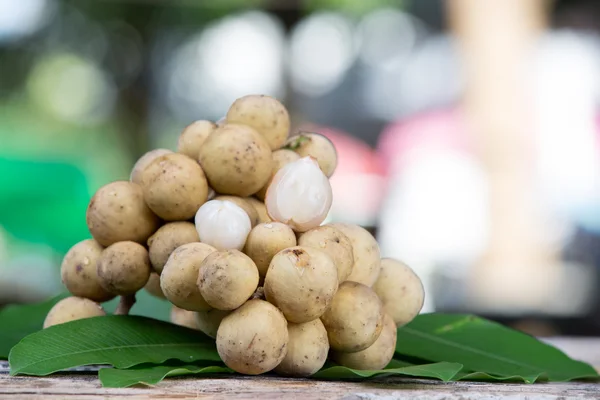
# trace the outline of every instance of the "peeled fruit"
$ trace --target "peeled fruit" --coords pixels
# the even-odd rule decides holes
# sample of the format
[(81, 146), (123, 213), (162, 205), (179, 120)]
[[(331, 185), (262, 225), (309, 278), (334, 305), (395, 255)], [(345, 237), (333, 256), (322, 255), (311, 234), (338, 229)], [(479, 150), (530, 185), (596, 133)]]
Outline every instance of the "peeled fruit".
[(259, 217), (256, 208), (246, 199), (248, 198), (243, 198), (238, 196), (226, 195), (219, 195), (214, 197), (215, 200), (230, 201), (237, 205), (245, 211), (250, 219), (252, 228), (257, 225)]
[(141, 245), (137, 243), (129, 241), (118, 242), (104, 249), (98, 262), (97, 271), (100, 283), (104, 289), (111, 293), (118, 295), (130, 295), (135, 293), (146, 285), (149, 279), (151, 271), (151, 267), (147, 250)]
[(250, 219), (247, 213), (240, 207), (233, 202), (220, 200), (210, 200), (200, 207), (195, 216), (195, 225), (201, 242), (208, 244), (219, 250), (235, 249), (240, 250), (245, 246), (246, 239), (252, 228)]
[(133, 168), (130, 174), (130, 181), (137, 184), (141, 184), (142, 173), (149, 164), (157, 158), (164, 155), (174, 153), (170, 150), (158, 148), (147, 152), (138, 159)]
[(54, 305), (49, 312), (46, 317), (43, 324), (44, 329), (54, 325), (58, 325), (64, 323), (76, 320), (93, 317), (107, 315), (100, 304), (86, 298), (72, 296), (61, 300)]
[(346, 367), (359, 370), (380, 370), (385, 368), (391, 361), (395, 352), (397, 336), (397, 328), (392, 318), (387, 314), (385, 314), (383, 328), (380, 335), (374, 343), (366, 349), (356, 352), (349, 353), (337, 352), (333, 352), (333, 359), (339, 364)]
[(341, 284), (329, 307), (321, 317), (323, 323), (328, 333), (329, 344), (333, 350), (344, 352), (355, 352), (363, 350), (370, 346), (376, 341), (380, 334), (383, 326), (384, 312), (382, 303), (374, 291), (368, 286), (353, 281), (346, 281)]
[(328, 178), (323, 174), (315, 160), (309, 157), (305, 157), (286, 165), (275, 174), (266, 194), (265, 203), (269, 215), (273, 220), (287, 224), (296, 232), (305, 232), (318, 226), (325, 220), (332, 204), (332, 190)]
[(284, 149), (292, 150), (302, 157), (310, 156), (316, 159), (323, 173), (328, 177), (332, 176), (337, 166), (337, 153), (334, 145), (328, 138), (320, 134), (311, 132), (301, 132), (289, 138), (285, 144)]
[(317, 248), (323, 251), (329, 255), (335, 263), (338, 273), (338, 278), (339, 282), (345, 281), (351, 273), (354, 263), (353, 249), (351, 241), (339, 230), (331, 226), (320, 226), (302, 234), (298, 240), (298, 244), (301, 246)]
[(239, 373), (250, 375), (257, 375), (273, 370), (283, 359), (287, 352), (288, 338), (287, 321), (279, 309), (265, 300), (252, 299), (231, 313), (222, 320), (217, 332), (216, 343), (218, 353), (223, 362), (230, 368)]
[(145, 200), (152, 211), (165, 221), (183, 221), (192, 218), (200, 206), (207, 201), (208, 193), (208, 185), (205, 175), (197, 161), (183, 154), (175, 153), (159, 157), (150, 163), (142, 173), (142, 186)]
[(176, 306), (172, 306), (170, 316), (170, 321), (174, 324), (192, 329), (199, 330), (196, 316), (196, 312), (183, 309)]
[(232, 312), (228, 310), (211, 309), (206, 311), (200, 311), (196, 312), (196, 314), (198, 329), (207, 335), (214, 339), (217, 335), (217, 332), (222, 320)]
[(261, 282), (263, 281), (273, 257), (280, 251), (291, 247), (296, 246), (296, 237), (292, 229), (283, 223), (275, 222), (269, 222), (260, 224), (253, 228), (247, 238), (244, 251), (255, 263), (259, 273)]
[(198, 120), (187, 126), (181, 133), (178, 139), (177, 148), (177, 152), (184, 154), (197, 161), (201, 146), (209, 135), (218, 127), (214, 122), (205, 120)]
[(178, 247), (184, 244), (195, 242), (200, 242), (199, 237), (194, 224), (186, 221), (179, 221), (165, 224), (161, 227), (149, 238), (147, 242), (149, 250), (149, 257), (154, 271), (161, 273), (171, 253)]
[(207, 177), (211, 187), (220, 194), (229, 194), (244, 197), (254, 194), (261, 189), (271, 176), (272, 166), (271, 150), (265, 138), (250, 126), (227, 123), (214, 131), (204, 142), (199, 152), (199, 161)]
[(160, 276), (161, 284), (161, 288), (167, 299), (175, 306), (191, 311), (199, 311), (208, 310), (211, 308), (204, 299), (201, 294), (196, 282), (198, 277), (200, 265), (206, 257), (217, 250), (213, 247), (204, 243), (190, 243), (178, 247), (170, 256)]
[(87, 298), (97, 302), (101, 302), (108, 301), (116, 296), (110, 293), (101, 286), (97, 271), (97, 264), (103, 249), (94, 239), (88, 239), (75, 244), (66, 254), (61, 265), (61, 280), (69, 292), (75, 296)]
[(107, 246), (120, 241), (134, 241), (140, 243), (145, 243), (149, 236), (156, 231), (159, 225), (159, 219), (146, 204), (141, 186), (135, 183), (124, 181), (116, 181), (101, 187), (93, 196), (86, 211), (86, 220), (88, 228), (93, 238), (102, 246)]
[(250, 126), (258, 131), (267, 141), (272, 150), (280, 148), (285, 142), (289, 134), (290, 124), (290, 118), (288, 112), (283, 104), (273, 97), (262, 95), (249, 95), (237, 99), (231, 106), (227, 113), (226, 118), (228, 123), (237, 123)]
[(282, 361), (273, 371), (280, 375), (299, 377), (307, 377), (312, 375), (321, 369), (325, 363), (329, 352), (329, 344), (326, 330), (320, 319), (316, 319), (311, 321), (299, 324), (288, 323), (288, 330), (289, 338), (287, 354)]
[(273, 257), (266, 275), (264, 285), (264, 293), (267, 300), (279, 308), (290, 322), (298, 323), (307, 322), (320, 317), (329, 306), (336, 292), (338, 286), (337, 269), (331, 258), (323, 251), (307, 247), (296, 246), (281, 251)]
[(383, 258), (381, 261), (381, 270), (378, 279), (372, 287), (382, 301), (385, 311), (390, 315), (398, 327), (405, 325), (416, 317), (423, 307), (425, 294), (423, 285), (420, 279), (411, 268), (402, 262), (391, 258)]
[(368, 286), (372, 286), (378, 277), (380, 270), (380, 251), (379, 246), (375, 238), (365, 229), (357, 225), (344, 223), (332, 223), (327, 225), (335, 228), (342, 232), (351, 241), (354, 261), (351, 274), (345, 279), (363, 284)]
[(245, 301), (249, 299), (258, 287), (259, 277), (258, 271), (253, 261), (245, 254), (237, 250), (226, 250), (213, 253), (207, 256), (200, 265), (197, 282), (201, 295), (211, 307), (221, 310), (232, 310), (241, 306)]
[(273, 178), (278, 171), (286, 165), (292, 162), (296, 161), (301, 158), (298, 154), (290, 150), (284, 149), (280, 149), (272, 152), (272, 156), (273, 162), (273, 166), (272, 170), (271, 177), (267, 182), (255, 195), (258, 199), (264, 200), (269, 186)]

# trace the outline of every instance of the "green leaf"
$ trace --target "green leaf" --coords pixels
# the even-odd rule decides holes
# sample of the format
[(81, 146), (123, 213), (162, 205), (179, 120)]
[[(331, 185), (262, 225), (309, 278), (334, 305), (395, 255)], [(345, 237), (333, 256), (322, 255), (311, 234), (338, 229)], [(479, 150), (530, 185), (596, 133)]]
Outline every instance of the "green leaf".
[(120, 368), (126, 368), (144, 363), (158, 364), (171, 359), (176, 359), (185, 362), (193, 362), (199, 360), (220, 361), (214, 341), (200, 332), (168, 323), (140, 316), (105, 316), (78, 320), (50, 327), (27, 336), (10, 351), (9, 360), (12, 375), (22, 374), (43, 376), (58, 371), (78, 366), (97, 364), (107, 364)]
[(8, 358), (10, 349), (24, 337), (43, 328), (43, 322), (49, 310), (59, 301), (69, 295), (66, 293), (57, 296), (44, 302), (24, 305), (11, 305), (0, 311), (0, 359), (4, 359)]
[(544, 376), (551, 381), (566, 381), (583, 378), (598, 377), (598, 373), (588, 364), (570, 358), (559, 350), (528, 335), (494, 322), (470, 315), (440, 314), (435, 313), (420, 315), (409, 324), (398, 330), (396, 353), (419, 358), (432, 362), (445, 361), (463, 364), (466, 370), (484, 374), (501, 379), (512, 377), (519, 377), (527, 383), (532, 383)]
[(233, 373), (234, 371), (221, 365), (210, 365), (206, 366), (198, 365), (157, 365), (145, 366), (141, 365), (128, 369), (104, 368), (99, 371), (99, 378), (103, 387), (118, 388), (128, 387), (137, 384), (157, 384), (165, 378), (171, 376), (196, 375), (224, 373)]
[(443, 381), (449, 381), (462, 369), (462, 365), (457, 363), (440, 362), (431, 364), (398, 366), (405, 363), (399, 361), (391, 362), (392, 368), (388, 367), (382, 370), (356, 370), (341, 366), (332, 366), (321, 370), (314, 375), (313, 378), (330, 380), (351, 379), (363, 379), (378, 376), (401, 375), (439, 379)]
[[(461, 371), (452, 379), (455, 381), (499, 381), (506, 382), (523, 383), (523, 377), (514, 375), (512, 376), (499, 376), (481, 372), (469, 372)], [(540, 374), (540, 375), (536, 381), (537, 382), (544, 380), (547, 380), (544, 374)]]

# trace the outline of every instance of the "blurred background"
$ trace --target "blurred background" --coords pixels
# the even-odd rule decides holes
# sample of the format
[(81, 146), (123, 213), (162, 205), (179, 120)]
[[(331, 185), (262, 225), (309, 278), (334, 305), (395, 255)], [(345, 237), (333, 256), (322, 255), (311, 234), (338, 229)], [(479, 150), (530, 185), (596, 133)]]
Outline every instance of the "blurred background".
[(335, 199), (329, 219), (363, 225), (377, 236), (383, 256), (403, 259), (418, 273), (426, 286), (427, 300), (423, 311), (473, 312), (536, 334), (600, 335), (600, 140), (600, 2), (592, 0), (278, 0), (0, 0), (0, 304), (38, 302), (63, 291), (59, 273), (62, 256), (75, 243), (88, 237), (84, 210), (96, 189), (112, 180), (126, 179), (138, 156), (155, 147), (175, 149), (177, 137), (185, 126), (197, 119), (219, 120), (235, 98), (248, 94), (268, 94), (281, 99), (290, 111), (294, 131), (303, 127), (327, 135), (339, 149), (339, 166), (331, 180)]

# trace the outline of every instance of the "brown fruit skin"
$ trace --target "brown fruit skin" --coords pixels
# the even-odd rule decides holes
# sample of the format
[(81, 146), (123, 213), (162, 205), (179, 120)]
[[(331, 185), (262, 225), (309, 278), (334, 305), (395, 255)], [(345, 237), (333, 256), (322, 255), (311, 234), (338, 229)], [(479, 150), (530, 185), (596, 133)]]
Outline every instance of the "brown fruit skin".
[(112, 299), (116, 296), (108, 292), (101, 286), (97, 272), (97, 264), (103, 249), (94, 239), (87, 239), (75, 244), (66, 254), (61, 265), (61, 279), (66, 288), (73, 296), (86, 298), (98, 302), (104, 302)]
[(378, 338), (372, 345), (365, 349), (357, 352), (350, 353), (336, 352), (332, 352), (332, 358), (339, 364), (346, 367), (359, 370), (380, 370), (385, 368), (391, 361), (395, 352), (397, 336), (397, 328), (392, 318), (386, 313), (384, 319), (383, 328)]
[(320, 319), (315, 320), (300, 324), (288, 323), (288, 332), (289, 336), (288, 349), (286, 356), (274, 370), (277, 374), (285, 376), (302, 377), (307, 377), (312, 375), (321, 369), (326, 362), (329, 350), (329, 344), (326, 330)]
[(258, 223), (261, 223), (272, 222), (272, 220), (268, 214), (265, 204), (261, 201), (253, 197), (246, 197), (245, 199), (256, 209), (258, 217)]
[(179, 308), (176, 306), (172, 306), (170, 316), (170, 321), (174, 324), (196, 330), (200, 330), (199, 329), (196, 316), (196, 312), (183, 309)]
[(209, 135), (218, 127), (214, 122), (205, 120), (198, 120), (187, 126), (181, 133), (178, 139), (177, 151), (197, 161), (201, 146)]
[(352, 245), (354, 262), (351, 273), (346, 279), (350, 281), (361, 283), (370, 287), (375, 283), (380, 271), (380, 251), (378, 243), (372, 235), (365, 229), (357, 225), (344, 223), (332, 223), (327, 225), (337, 229), (350, 239)]
[(170, 302), (180, 308), (192, 311), (201, 311), (211, 309), (202, 296), (197, 285), (197, 281), (200, 265), (207, 256), (217, 250), (213, 247), (204, 243), (188, 243), (177, 248), (170, 256), (161, 274), (161, 289)]
[(331, 226), (319, 226), (300, 235), (298, 242), (299, 246), (313, 247), (321, 250), (328, 254), (334, 262), (337, 268), (339, 282), (345, 281), (351, 274), (354, 263), (353, 248), (350, 239), (339, 230)]
[(166, 297), (162, 291), (160, 284), (160, 275), (155, 272), (151, 272), (149, 279), (147, 283), (144, 288), (148, 293), (155, 297), (162, 299), (166, 299)]
[(263, 282), (272, 259), (278, 252), (288, 248), (296, 246), (296, 238), (292, 229), (288, 226), (279, 222), (270, 222), (266, 223), (262, 223), (253, 228), (247, 238), (244, 251), (255, 263), (259, 273), (260, 278), (260, 282)]
[(295, 323), (307, 322), (320, 317), (330, 305), (338, 287), (337, 272), (335, 265), (329, 256), (320, 250), (307, 247), (296, 246), (281, 251), (274, 256), (271, 262), (265, 278), (264, 287), (265, 298), (280, 309), (288, 321)]
[(368, 286), (351, 281), (344, 281), (340, 286), (329, 307), (321, 317), (323, 323), (328, 333), (330, 347), (334, 350), (344, 352), (355, 352), (363, 350), (372, 345), (378, 338), (383, 327), (384, 312), (382, 303), (373, 290)]
[(199, 270), (197, 283), (201, 294), (205, 301), (213, 308), (221, 310), (233, 310), (239, 307), (249, 299), (258, 287), (259, 277), (258, 271), (253, 261), (245, 254), (237, 250), (226, 250), (212, 253), (205, 258), (201, 264)]
[(226, 119), (228, 123), (237, 123), (250, 126), (260, 133), (266, 140), (272, 150), (279, 149), (285, 142), (289, 134), (290, 126), (290, 119), (288, 111), (283, 104), (276, 99), (272, 97), (264, 95), (247, 95), (236, 100), (227, 112)]
[(142, 173), (149, 164), (157, 158), (164, 155), (174, 153), (170, 150), (164, 149), (155, 149), (147, 152), (138, 159), (134, 165), (130, 175), (130, 181), (137, 184), (141, 184), (142, 179)]
[(207, 177), (211, 187), (218, 193), (247, 197), (257, 192), (269, 179), (272, 169), (272, 162), (271, 149), (263, 136), (249, 126), (228, 123), (218, 128), (207, 138), (200, 151), (199, 161)]
[(135, 293), (146, 285), (150, 276), (151, 268), (147, 250), (141, 245), (137, 243), (129, 241), (118, 242), (104, 249), (98, 262), (97, 271), (100, 283), (104, 289), (111, 293), (118, 295), (129, 295)]
[(156, 231), (147, 241), (149, 252), (150, 261), (154, 270), (160, 274), (170, 255), (176, 248), (184, 244), (200, 241), (194, 224), (186, 221), (179, 221), (165, 224)]
[(159, 219), (145, 203), (142, 189), (140, 185), (126, 181), (116, 181), (103, 186), (93, 195), (86, 212), (86, 223), (93, 238), (101, 245), (105, 247), (120, 241), (133, 241), (139, 243), (145, 243), (149, 236), (156, 231), (160, 223)]
[(372, 287), (382, 301), (385, 311), (390, 315), (398, 327), (402, 326), (412, 321), (421, 310), (423, 306), (425, 297), (424, 288), (420, 279), (411, 268), (402, 262), (391, 258), (383, 258), (381, 261), (381, 270), (378, 279)]
[(106, 314), (102, 307), (97, 303), (89, 299), (73, 296), (61, 300), (54, 305), (49, 312), (46, 317), (43, 324), (43, 329), (56, 325), (76, 320), (106, 315)]
[(323, 173), (328, 177), (332, 176), (337, 166), (337, 152), (332, 142), (326, 137), (320, 134), (311, 132), (303, 132), (301, 131), (287, 140), (284, 147), (285, 148), (292, 150), (302, 157), (310, 156), (316, 159)]
[(159, 157), (147, 166), (142, 175), (142, 184), (144, 199), (152, 211), (165, 221), (184, 221), (193, 218), (202, 204), (207, 201), (208, 193), (208, 184), (204, 173), (199, 165), (194, 159), (179, 153), (174, 153)]
[(200, 311), (196, 312), (197, 324), (200, 330), (208, 336), (214, 339), (216, 339), (218, 329), (223, 319), (233, 311), (227, 310), (223, 310), (211, 309), (206, 311)]
[(299, 159), (301, 159), (299, 155), (293, 151), (285, 149), (280, 149), (272, 152), (273, 166), (271, 176), (267, 182), (255, 195), (256, 197), (264, 202), (265, 197), (269, 186), (273, 178), (278, 171), (286, 165)]
[(227, 366), (237, 372), (248, 375), (258, 375), (272, 370), (282, 361), (287, 352), (288, 338), (287, 321), (279, 309), (264, 300), (252, 299), (231, 313), (222, 320), (217, 332), (216, 343), (219, 356)]
[(243, 198), (238, 196), (226, 195), (219, 195), (213, 198), (216, 200), (227, 201), (232, 202), (237, 205), (245, 211), (248, 215), (250, 219), (251, 225), (253, 227), (257, 225), (259, 218), (258, 213), (255, 207), (247, 200), (249, 198)]

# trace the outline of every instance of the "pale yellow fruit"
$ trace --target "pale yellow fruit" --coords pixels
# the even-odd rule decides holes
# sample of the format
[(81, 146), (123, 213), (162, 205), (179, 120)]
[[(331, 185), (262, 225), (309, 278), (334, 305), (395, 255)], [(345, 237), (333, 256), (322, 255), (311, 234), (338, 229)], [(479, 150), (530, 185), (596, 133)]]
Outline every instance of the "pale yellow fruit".
[(52, 326), (70, 322), (76, 320), (106, 315), (106, 314), (102, 307), (97, 303), (89, 299), (73, 296), (61, 300), (54, 305), (49, 312), (46, 317), (43, 324), (44, 329)]
[(162, 299), (166, 299), (166, 297), (162, 291), (160, 284), (160, 276), (157, 272), (152, 272), (148, 281), (144, 288), (145, 290), (153, 296)]
[(197, 161), (201, 146), (209, 135), (218, 127), (214, 122), (205, 120), (198, 120), (187, 126), (181, 133), (178, 139), (177, 148), (177, 152), (184, 154)]
[(261, 201), (253, 197), (246, 197), (245, 199), (254, 207), (257, 212), (258, 218), (258, 223), (262, 223), (271, 222), (272, 220), (268, 214), (265, 204)]
[(214, 200), (230, 201), (237, 205), (245, 211), (250, 219), (251, 225), (253, 228), (258, 222), (259, 217), (257, 211), (255, 207), (247, 200), (249, 198), (243, 198), (238, 196), (226, 195), (219, 195), (214, 197)]
[(402, 326), (410, 322), (416, 317), (423, 307), (425, 295), (423, 285), (420, 279), (410, 267), (398, 260), (384, 257), (381, 261), (381, 270), (378, 279), (372, 287), (382, 301), (385, 311), (390, 315), (398, 327)]
[(199, 237), (194, 224), (186, 221), (178, 221), (165, 224), (161, 227), (149, 238), (147, 242), (149, 250), (149, 257), (154, 271), (161, 273), (171, 253), (178, 247), (184, 244), (195, 242), (199, 242)]
[(283, 223), (275, 222), (269, 222), (260, 224), (253, 228), (247, 238), (244, 251), (255, 263), (259, 273), (261, 282), (263, 281), (273, 257), (280, 251), (291, 247), (296, 246), (296, 238), (292, 229)]
[(196, 312), (183, 309), (176, 306), (172, 306), (170, 316), (170, 321), (174, 324), (196, 330), (199, 330), (199, 328), (196, 316)]
[(301, 158), (298, 154), (290, 150), (284, 149), (274, 150), (272, 154), (273, 163), (273, 167), (271, 177), (268, 182), (254, 195), (259, 199), (264, 201), (268, 188), (273, 178), (278, 171), (286, 165), (292, 162), (296, 161)]
[(331, 226), (320, 226), (304, 233), (299, 237), (298, 244), (301, 246), (318, 248), (326, 253), (331, 257), (335, 264), (338, 272), (338, 278), (339, 282), (345, 281), (351, 273), (354, 264), (354, 260), (352, 244), (348, 237), (339, 230)]
[(232, 312), (229, 310), (225, 310), (211, 309), (206, 311), (200, 311), (196, 312), (196, 315), (198, 327), (201, 331), (213, 339), (217, 337), (217, 332), (222, 320)]
[(316, 319), (311, 321), (299, 324), (288, 323), (288, 331), (289, 335), (288, 350), (286, 356), (278, 366), (273, 370), (278, 374), (287, 376), (302, 377), (307, 377), (312, 375), (321, 369), (326, 362), (329, 349), (329, 344), (326, 330), (320, 319)]
[(328, 177), (332, 176), (337, 166), (337, 152), (334, 145), (329, 139), (322, 135), (317, 133), (301, 131), (288, 139), (284, 147), (286, 149), (292, 150), (302, 157), (310, 156), (316, 159), (323, 173)]
[(100, 283), (104, 289), (111, 293), (118, 295), (130, 295), (135, 293), (146, 285), (149, 279), (151, 271), (151, 267), (147, 250), (143, 246), (138, 243), (127, 241), (115, 243), (103, 250), (97, 265), (97, 272)]
[(153, 149), (155, 150), (148, 151), (137, 160), (130, 174), (130, 181), (137, 184), (141, 184), (142, 173), (149, 164), (157, 158), (164, 155), (174, 153), (170, 150), (164, 149)]

